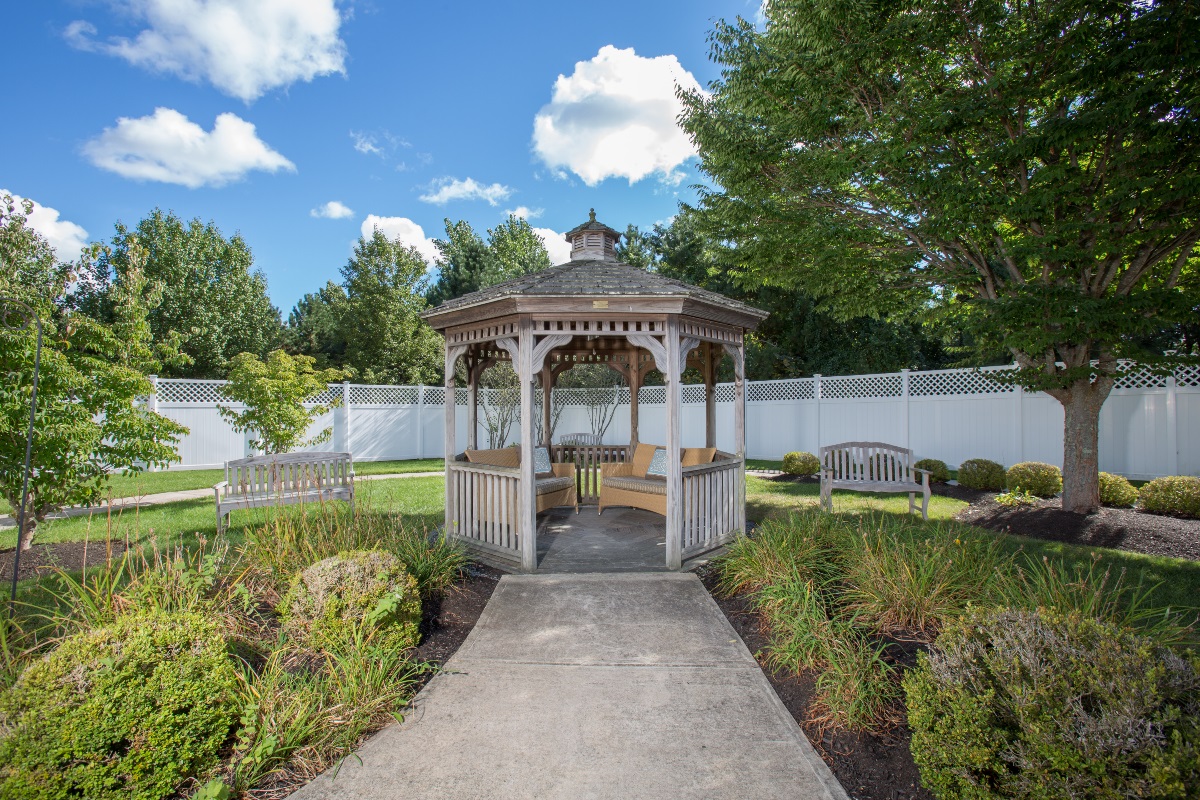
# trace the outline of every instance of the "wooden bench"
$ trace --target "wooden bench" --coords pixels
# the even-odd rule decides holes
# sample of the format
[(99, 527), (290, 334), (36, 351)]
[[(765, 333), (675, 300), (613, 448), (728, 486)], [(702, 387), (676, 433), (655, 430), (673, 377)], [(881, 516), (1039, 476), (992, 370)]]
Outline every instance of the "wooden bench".
[[(921, 510), (922, 519), (928, 519), (928, 507), (931, 495), (929, 471), (913, 467), (913, 450), (879, 442), (846, 442), (820, 447), (820, 506), (831, 514), (833, 510), (832, 489), (845, 489), (862, 492), (907, 493), (910, 499), (909, 512), (915, 511), (915, 495), (918, 490), (924, 495)], [(915, 473), (922, 473), (919, 484)]]
[(224, 532), (229, 514), (232, 510), (330, 500), (346, 500), (353, 510), (354, 489), (354, 473), (351, 453), (310, 452), (254, 456), (228, 462), (225, 467), (226, 479), (213, 487), (215, 495), (218, 533)]

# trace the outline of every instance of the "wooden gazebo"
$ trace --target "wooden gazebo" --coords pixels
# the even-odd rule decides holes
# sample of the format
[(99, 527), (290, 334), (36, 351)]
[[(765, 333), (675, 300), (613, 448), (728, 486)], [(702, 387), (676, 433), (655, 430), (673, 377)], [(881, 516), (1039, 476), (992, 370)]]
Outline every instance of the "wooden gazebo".
[[(551, 391), (559, 374), (580, 363), (602, 363), (626, 377), (631, 398), (631, 440), (629, 446), (552, 447), (553, 459), (576, 461), (582, 494), (593, 486), (597, 462), (627, 461), (639, 442), (638, 411), (639, 390), (649, 369), (657, 369), (665, 379), (667, 460), (665, 534), (666, 567), (679, 570), (684, 560), (717, 547), (745, 531), (745, 428), (744, 334), (754, 329), (768, 314), (733, 299), (617, 261), (615, 247), (622, 234), (596, 221), (594, 210), (589, 221), (565, 234), (572, 247), (572, 261), (453, 299), (425, 312), (423, 317), (445, 337), (446, 534), (467, 546), (534, 571), (537, 565), (535, 476), (533, 450), (539, 439), (550, 445)], [(500, 360), (511, 360), (520, 383), (520, 467), (491, 466), (462, 460), (456, 435), (456, 364), (463, 357), (467, 379), (467, 449), (476, 449), (478, 381), (484, 369)], [(681, 380), (684, 369), (694, 365), (704, 377), (706, 405), (706, 446), (716, 447), (716, 370), (722, 356), (732, 357), (735, 380), (734, 417), (735, 453), (719, 453), (712, 463), (686, 467), (681, 464)], [(540, 377), (542, 396), (541, 436), (535, 434), (534, 391)]]

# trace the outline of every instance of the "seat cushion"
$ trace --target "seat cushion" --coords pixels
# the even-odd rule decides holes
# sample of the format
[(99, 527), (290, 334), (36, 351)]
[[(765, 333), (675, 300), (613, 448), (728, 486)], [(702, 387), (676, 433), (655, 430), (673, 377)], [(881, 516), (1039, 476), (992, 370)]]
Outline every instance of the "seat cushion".
[(714, 459), (716, 452), (716, 447), (706, 448), (684, 448), (681, 457), (681, 464), (683, 467), (703, 465), (711, 463)]
[(500, 467), (520, 467), (520, 449), (515, 447), (485, 450), (466, 450), (465, 454), (468, 462)]
[(631, 474), (636, 477), (644, 477), (656, 450), (659, 446), (652, 444), (639, 443), (635, 449), (632, 461)]
[(563, 477), (542, 478), (536, 479), (536, 494), (541, 495), (559, 491), (574, 486), (574, 478), (565, 476)]
[(606, 477), (603, 486), (607, 488), (638, 492), (648, 494), (667, 495), (667, 485), (664, 480), (649, 478), (627, 477)]

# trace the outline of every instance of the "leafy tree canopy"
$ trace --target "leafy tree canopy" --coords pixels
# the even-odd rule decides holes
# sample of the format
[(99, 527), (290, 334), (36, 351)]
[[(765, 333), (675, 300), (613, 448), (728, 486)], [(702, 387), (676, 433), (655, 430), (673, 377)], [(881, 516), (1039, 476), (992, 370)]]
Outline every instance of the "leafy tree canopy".
[(509, 214), (505, 222), (492, 229), (488, 229), (489, 247), (497, 262), (498, 280), (505, 280), (545, 269), (551, 265), (549, 256), (544, 243), (527, 220)]
[(429, 305), (436, 305), (498, 282), (502, 275), (501, 265), (495, 253), (466, 221), (451, 222), (447, 217), (445, 221), (446, 238), (434, 241), (439, 254), (435, 264), (440, 273), (428, 292)]
[(1046, 390), (1062, 402), (1066, 413), (1064, 508), (1085, 512), (1098, 506), (1097, 451), (1098, 415), (1122, 356), (1143, 357), (1138, 341), (1192, 312), (1197, 304), (1192, 247), (1200, 237), (1200, 179), (1196, 99), (1200, 94), (1200, 41), (1195, 3), (1070, 0), (1036, 3), (961, 0), (862, 2), (855, 0), (774, 0), (764, 32), (744, 21), (719, 24), (712, 36), (712, 54), (723, 70), (710, 95), (688, 94), (683, 123), (700, 148), (703, 168), (719, 186), (702, 197), (703, 218), (715, 240), (732, 242), (738, 263), (763, 283), (800, 286), (840, 316), (926, 307), (941, 311), (982, 349), (1006, 348), (1022, 369), (1017, 378), (1029, 388)]
[(326, 286), (316, 292), (304, 295), (297, 303), (289, 315), (283, 334), (284, 346), (289, 353), (313, 356), (317, 368), (339, 367), (344, 365), (347, 344), (343, 329), (346, 323), (343, 319), (348, 299), (344, 287), (330, 280)]

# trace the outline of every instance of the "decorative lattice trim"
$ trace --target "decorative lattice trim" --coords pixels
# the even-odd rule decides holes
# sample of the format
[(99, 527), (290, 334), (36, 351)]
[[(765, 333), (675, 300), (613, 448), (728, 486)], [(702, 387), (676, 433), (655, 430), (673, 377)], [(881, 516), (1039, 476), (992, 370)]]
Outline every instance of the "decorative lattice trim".
[(909, 373), (909, 394), (914, 397), (950, 396), (976, 394), (1006, 394), (1016, 392), (1016, 386), (1002, 383), (990, 376), (1005, 370), (944, 370)]
[(209, 403), (228, 402), (220, 393), (220, 388), (225, 385), (227, 381), (209, 380), (175, 379), (158, 379), (157, 384), (157, 396), (160, 403)]
[(821, 383), (822, 399), (859, 399), (897, 397), (902, 396), (902, 380), (899, 374), (888, 374), (886, 375), (876, 375), (822, 378)]
[(1120, 372), (1115, 381), (1114, 390), (1139, 389), (1148, 389), (1165, 388), (1167, 384), (1167, 376), (1160, 374), (1155, 374), (1150, 370), (1128, 362), (1122, 362), (1118, 367)]
[[(814, 386), (815, 382), (811, 379), (797, 379), (793, 380), (776, 380), (756, 382), (748, 382), (747, 387), (747, 400), (751, 402), (765, 402), (795, 400), (811, 400), (814, 396)], [(733, 401), (733, 388), (731, 384), (729, 400)], [(721, 399), (720, 392), (717, 399)]]
[(349, 392), (349, 403), (356, 404), (406, 405), (416, 404), (418, 400), (418, 388), (409, 386), (357, 385), (351, 385)]
[(1177, 386), (1191, 388), (1200, 387), (1200, 366), (1196, 365), (1191, 365), (1178, 368), (1175, 372), (1176, 382)]

